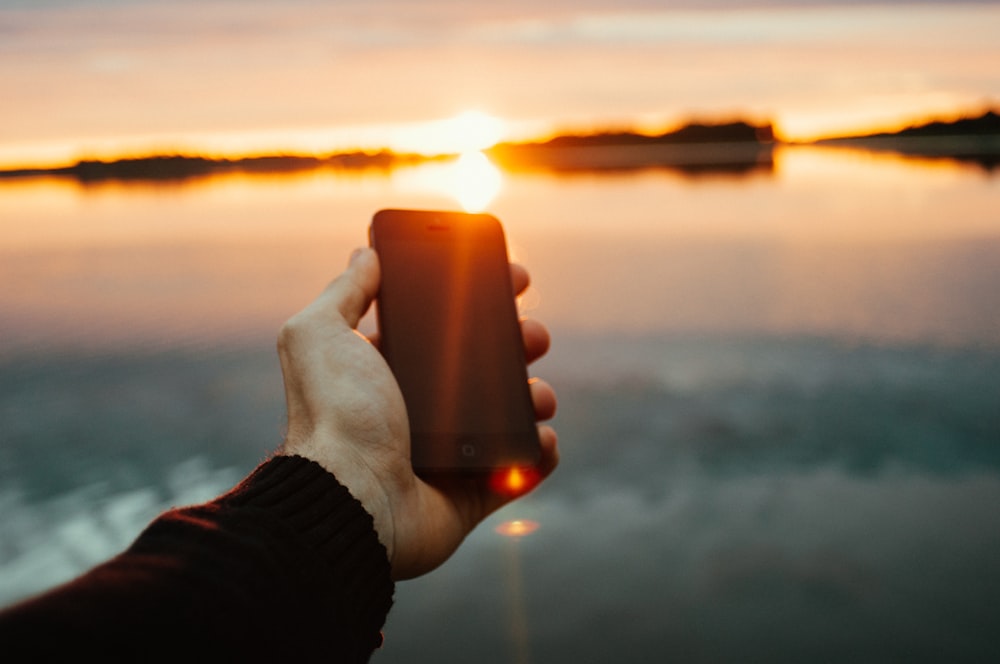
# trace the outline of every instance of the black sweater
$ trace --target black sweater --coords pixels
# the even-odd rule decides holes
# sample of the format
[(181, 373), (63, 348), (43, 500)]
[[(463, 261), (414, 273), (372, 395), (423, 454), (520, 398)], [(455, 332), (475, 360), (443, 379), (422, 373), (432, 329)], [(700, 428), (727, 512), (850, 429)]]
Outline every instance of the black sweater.
[(262, 464), (232, 491), (206, 504), (172, 510), (157, 518), (125, 552), (67, 584), (0, 612), (0, 657), (7, 661), (90, 660), (171, 661), (295, 661), (364, 662), (381, 642), (380, 631), (392, 601), (393, 585), (385, 549), (377, 539), (371, 517), (338, 481), (319, 465), (299, 457), (278, 456)]

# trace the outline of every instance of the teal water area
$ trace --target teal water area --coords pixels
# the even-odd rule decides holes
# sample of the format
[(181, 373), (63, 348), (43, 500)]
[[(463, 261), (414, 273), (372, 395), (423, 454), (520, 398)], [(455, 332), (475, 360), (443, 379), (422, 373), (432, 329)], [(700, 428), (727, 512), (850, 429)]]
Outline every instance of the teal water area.
[[(698, 662), (753, 658), (792, 662), (822, 653), (838, 660), (864, 655), (879, 659), (979, 661), (995, 652), (995, 598), (1000, 589), (1000, 409), (1000, 352), (983, 350), (841, 344), (830, 339), (711, 338), (677, 336), (631, 339), (620, 354), (646, 357), (646, 368), (581, 382), (576, 358), (604, 354), (621, 339), (570, 339), (546, 361), (546, 376), (560, 387), (561, 410), (556, 422), (563, 445), (564, 462), (550, 482), (524, 503), (504, 510), (476, 531), (453, 561), (425, 578), (400, 584), (379, 661), (451, 661), (518, 661), (515, 626), (524, 623), (533, 661), (657, 661), (664, 651)], [(7, 601), (65, 579), (121, 549), (160, 509), (205, 499), (231, 486), (279, 442), (284, 415), (277, 363), (271, 353), (248, 349), (9, 360), (1, 365), (0, 418), (4, 423), (0, 582)], [(539, 531), (517, 540), (500, 537), (492, 528), (511, 517), (538, 521)]]
[[(1000, 474), (1000, 355), (993, 351), (946, 351), (923, 347), (844, 346), (829, 338), (745, 339), (660, 338), (633, 342), (665, 375), (634, 372), (594, 385), (562, 381), (560, 425), (565, 457), (562, 467), (532, 503), (497, 518), (529, 518), (542, 524), (535, 534), (502, 543), (489, 528), (475, 534), (455, 562), (402, 591), (389, 623), (383, 661), (405, 661), (413, 653), (432, 653), (427, 660), (459, 662), (471, 650), (486, 661), (779, 661), (984, 661), (997, 653), (995, 599), (1000, 588)], [(602, 354), (608, 339), (582, 342), (574, 350)], [(435, 638), (442, 623), (452, 629), (445, 645)], [(673, 383), (667, 376), (674, 371), (686, 378)], [(518, 641), (519, 625), (526, 625), (527, 636)], [(499, 576), (502, 588), (486, 582)]]
[[(1000, 189), (996, 175), (958, 163), (807, 149), (778, 152), (772, 171), (691, 175), (653, 168), (621, 173), (508, 173), (491, 208), (507, 225), (514, 255), (530, 267), (535, 281), (521, 308), (551, 325), (552, 352), (532, 369), (557, 387), (562, 465), (545, 486), (482, 523), (448, 564), (421, 579), (400, 583), (376, 662), (449, 662), (988, 661), (1000, 654), (994, 627), (1000, 615), (1000, 337)], [(274, 340), (279, 324), (312, 299), (364, 239), (367, 220), (379, 206), (452, 207), (435, 167), (386, 173), (218, 178), (172, 185), (78, 185), (54, 180), (0, 185), (0, 602), (8, 603), (79, 573), (122, 549), (160, 510), (209, 498), (233, 485), (281, 442), (285, 413)], [(537, 521), (538, 530), (521, 537), (502, 536), (495, 527), (514, 519)]]

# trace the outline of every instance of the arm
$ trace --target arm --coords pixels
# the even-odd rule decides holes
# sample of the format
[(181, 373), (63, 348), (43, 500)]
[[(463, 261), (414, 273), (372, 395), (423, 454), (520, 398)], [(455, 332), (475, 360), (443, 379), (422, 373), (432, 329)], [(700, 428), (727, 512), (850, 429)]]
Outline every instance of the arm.
[(198, 660), (272, 657), (276, 661), (293, 661), (298, 657), (336, 661), (365, 661), (377, 645), (393, 591), (386, 555), (373, 530), (371, 517), (336, 479), (316, 464), (300, 457), (277, 457), (262, 464), (233, 491), (207, 504), (169, 511), (153, 522), (125, 552), (68, 584), (0, 613), (0, 649), (43, 660), (58, 655), (103, 654), (142, 659), (187, 661), (196, 652)]

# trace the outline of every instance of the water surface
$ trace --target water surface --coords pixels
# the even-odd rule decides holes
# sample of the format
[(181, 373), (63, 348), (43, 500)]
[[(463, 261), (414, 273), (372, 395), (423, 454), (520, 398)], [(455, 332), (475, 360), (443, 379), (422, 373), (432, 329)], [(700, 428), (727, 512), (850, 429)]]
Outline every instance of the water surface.
[[(521, 306), (550, 325), (556, 344), (537, 368), (559, 391), (562, 467), (543, 488), (484, 523), (448, 565), (420, 580), (399, 584), (379, 661), (799, 661), (821, 656), (836, 660), (982, 661), (997, 655), (995, 598), (1000, 586), (1000, 298), (1000, 182), (994, 172), (950, 160), (920, 160), (848, 150), (786, 147), (765, 170), (692, 174), (666, 168), (581, 173), (507, 172), (489, 209), (505, 221), (514, 257), (529, 265), (535, 282)], [(232, 485), (280, 442), (285, 414), (273, 337), (283, 321), (313, 298), (366, 238), (367, 219), (381, 206), (455, 207), (454, 184), (441, 164), (379, 172), (320, 171), (280, 177), (230, 176), (170, 184), (80, 184), (52, 179), (0, 182), (0, 601), (9, 602), (69, 577), (118, 551), (161, 509), (206, 498)], [(538, 521), (539, 530), (520, 538), (501, 537), (494, 527), (517, 518)]]

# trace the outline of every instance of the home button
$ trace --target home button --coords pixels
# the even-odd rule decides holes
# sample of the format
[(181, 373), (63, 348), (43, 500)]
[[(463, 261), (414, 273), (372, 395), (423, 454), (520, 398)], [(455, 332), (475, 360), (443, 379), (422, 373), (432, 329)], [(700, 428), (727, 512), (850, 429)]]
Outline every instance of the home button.
[(478, 455), (478, 447), (471, 439), (464, 439), (459, 442), (459, 451), (462, 457), (466, 459), (475, 459)]

